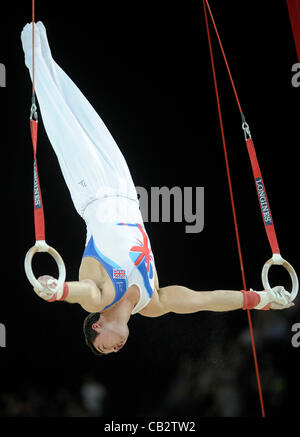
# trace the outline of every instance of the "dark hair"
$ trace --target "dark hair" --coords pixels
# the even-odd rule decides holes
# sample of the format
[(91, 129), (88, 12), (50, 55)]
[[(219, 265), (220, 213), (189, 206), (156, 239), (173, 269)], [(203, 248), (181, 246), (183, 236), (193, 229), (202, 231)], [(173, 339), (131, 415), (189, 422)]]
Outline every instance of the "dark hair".
[(93, 353), (98, 356), (102, 356), (106, 355), (100, 352), (94, 347), (93, 343), (98, 334), (92, 327), (93, 324), (98, 321), (100, 316), (100, 312), (95, 312), (97, 313), (90, 313), (85, 319), (83, 325), (83, 330), (85, 338), (85, 343), (86, 341), (87, 346), (89, 346)]

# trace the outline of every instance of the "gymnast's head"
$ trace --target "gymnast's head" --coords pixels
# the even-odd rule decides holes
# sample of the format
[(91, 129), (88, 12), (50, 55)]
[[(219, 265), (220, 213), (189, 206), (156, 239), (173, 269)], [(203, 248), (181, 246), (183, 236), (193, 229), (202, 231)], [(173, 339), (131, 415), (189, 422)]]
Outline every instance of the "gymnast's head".
[(107, 319), (103, 313), (97, 312), (95, 313), (90, 313), (84, 320), (83, 328), (86, 344), (89, 346), (93, 353), (99, 356), (104, 356), (114, 352), (118, 352), (125, 344), (129, 335), (129, 330), (127, 324), (125, 325), (113, 320)]

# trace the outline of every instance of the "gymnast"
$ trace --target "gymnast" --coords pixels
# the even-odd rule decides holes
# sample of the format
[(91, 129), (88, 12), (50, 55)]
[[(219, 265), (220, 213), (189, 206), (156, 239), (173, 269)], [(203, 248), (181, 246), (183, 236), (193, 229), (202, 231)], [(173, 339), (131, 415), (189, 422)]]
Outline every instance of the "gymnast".
[[(38, 281), (48, 292), (44, 292), (34, 287), (36, 294), (47, 302), (63, 301), (78, 304), (89, 314), (85, 317), (83, 329), (86, 343), (96, 355), (103, 356), (120, 350), (125, 344), (129, 335), (128, 322), (131, 316), (137, 313), (147, 317), (158, 317), (171, 312), (179, 314), (194, 313), (200, 311), (215, 311), (283, 309), (293, 306), (288, 292), (281, 286), (261, 291), (244, 290), (238, 291), (229, 290), (195, 291), (180, 285), (160, 287), (150, 242), (142, 219), (136, 190), (125, 159), (104, 123), (78, 88), (53, 59), (43, 22), (34, 23), (35, 87), (44, 126), (57, 158), (76, 210), (86, 223), (86, 243), (79, 271), (79, 281), (65, 282), (61, 293), (56, 292), (57, 281), (49, 275), (39, 276)], [(23, 28), (21, 38), (26, 64), (32, 80), (32, 22)]]

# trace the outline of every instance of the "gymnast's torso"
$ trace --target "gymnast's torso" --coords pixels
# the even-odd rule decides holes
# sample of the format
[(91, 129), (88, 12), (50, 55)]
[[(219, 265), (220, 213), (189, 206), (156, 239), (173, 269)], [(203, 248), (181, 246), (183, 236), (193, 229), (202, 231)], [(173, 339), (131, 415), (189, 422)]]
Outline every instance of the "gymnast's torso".
[[(139, 313), (148, 305), (156, 291), (155, 264), (150, 242), (139, 211), (131, 212), (136, 208), (130, 204), (131, 211), (123, 216), (131, 222), (115, 221), (122, 216), (116, 214), (108, 220), (105, 211), (112, 211), (115, 206), (111, 199), (103, 200), (94, 202), (85, 214), (85, 219), (87, 227), (87, 234), (86, 243), (79, 274), (79, 280), (89, 279), (93, 280), (101, 291), (104, 287), (112, 298), (102, 311), (113, 306), (123, 298), (128, 291), (137, 294), (137, 302), (131, 314)], [(123, 198), (122, 203), (120, 210), (122, 214), (126, 202)]]

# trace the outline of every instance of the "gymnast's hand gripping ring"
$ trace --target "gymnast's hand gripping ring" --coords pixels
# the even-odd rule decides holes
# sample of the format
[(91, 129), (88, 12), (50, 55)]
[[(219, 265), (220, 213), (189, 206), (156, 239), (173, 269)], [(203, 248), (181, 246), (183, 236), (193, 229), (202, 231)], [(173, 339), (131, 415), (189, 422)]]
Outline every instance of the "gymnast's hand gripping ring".
[[(37, 240), (34, 246), (29, 249), (25, 257), (24, 263), (25, 271), (27, 278), (34, 288), (42, 292), (46, 293), (50, 297), (56, 292), (59, 299), (63, 292), (63, 288), (66, 276), (66, 271), (64, 263), (59, 253), (55, 249), (51, 247), (43, 240)], [(36, 278), (32, 270), (32, 262), (33, 256), (38, 252), (46, 252), (53, 257), (57, 264), (59, 272), (59, 276), (56, 287), (52, 289), (44, 288), (41, 284)]]
[(280, 254), (273, 254), (272, 258), (267, 261), (264, 265), (263, 267), (261, 276), (263, 285), (265, 290), (271, 290), (271, 286), (270, 286), (268, 278), (268, 274), (269, 270), (272, 265), (281, 265), (287, 270), (290, 275), (292, 283), (292, 289), (290, 293), (290, 297), (292, 302), (296, 297), (297, 296), (299, 287), (297, 275), (293, 267), (287, 261), (282, 258)]

